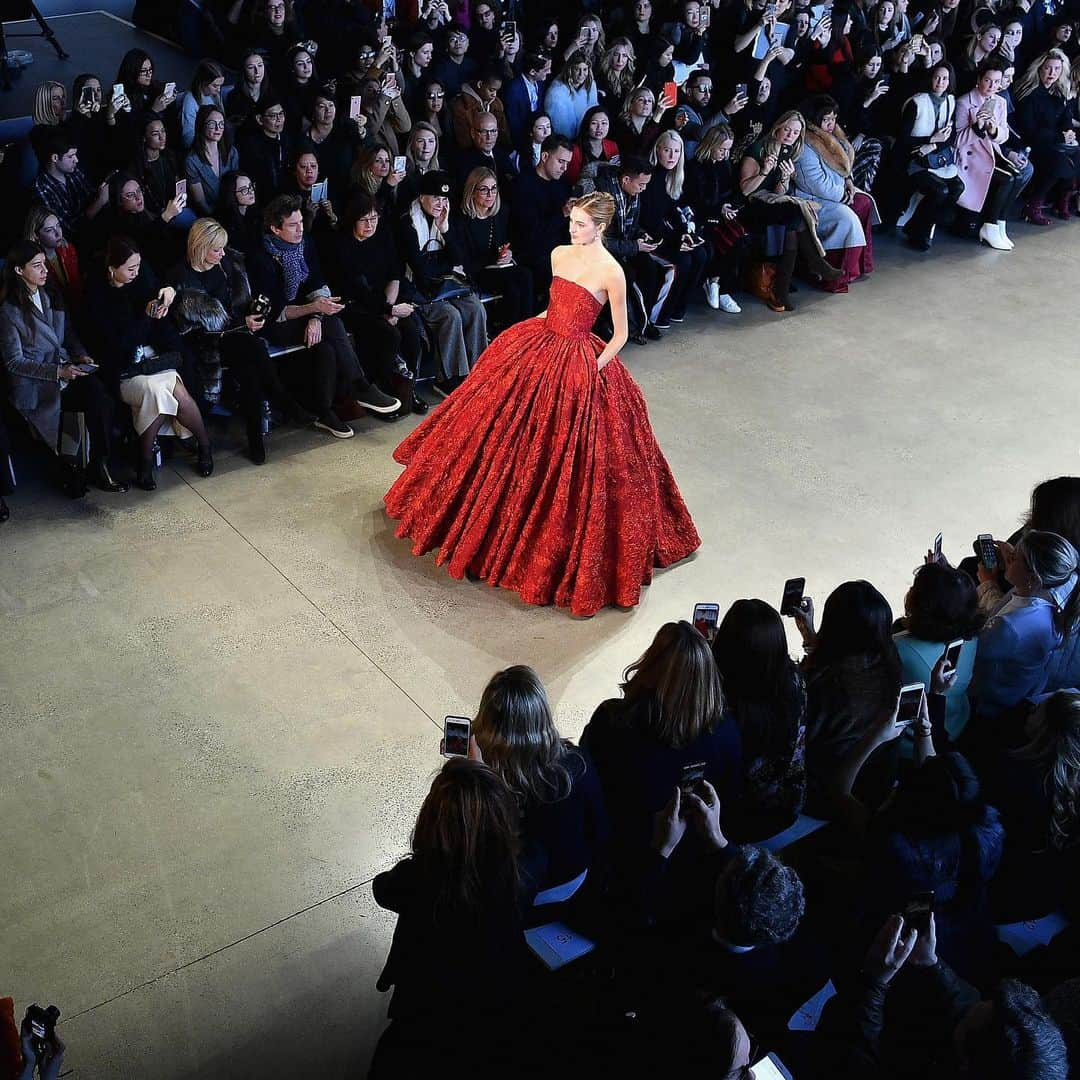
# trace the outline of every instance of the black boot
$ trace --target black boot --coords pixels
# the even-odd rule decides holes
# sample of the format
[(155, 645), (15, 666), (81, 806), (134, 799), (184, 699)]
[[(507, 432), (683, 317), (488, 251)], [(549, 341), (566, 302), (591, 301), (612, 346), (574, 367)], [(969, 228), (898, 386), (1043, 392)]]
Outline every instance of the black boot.
[(267, 444), (268, 438), (264, 433), (261, 418), (257, 419), (249, 419), (246, 424), (246, 430), (249, 456), (254, 464), (261, 465), (265, 463), (267, 454)]
[(214, 466), (214, 462), (210, 445), (207, 443), (198, 445), (196, 469), (198, 475), (205, 478), (213, 474)]
[(0, 495), (0, 524), (8, 521), (11, 515), (10, 510), (4, 498)]
[(148, 491), (156, 490), (155, 465), (154, 455), (140, 459), (137, 465), (135, 483), (141, 490)]

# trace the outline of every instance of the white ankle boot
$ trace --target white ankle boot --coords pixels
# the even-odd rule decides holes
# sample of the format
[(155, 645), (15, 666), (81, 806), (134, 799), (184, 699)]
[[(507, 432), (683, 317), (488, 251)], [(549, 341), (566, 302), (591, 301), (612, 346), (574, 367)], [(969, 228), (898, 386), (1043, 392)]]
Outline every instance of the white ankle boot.
[(1010, 250), (1009, 246), (1007, 242), (1001, 238), (997, 224), (988, 222), (981, 225), (979, 231), (979, 237), (980, 241), (997, 250)]
[(1006, 229), (1006, 221), (1002, 220), (998, 220), (996, 224), (1000, 237), (1011, 251), (1015, 246), (1014, 242), (1007, 236)]

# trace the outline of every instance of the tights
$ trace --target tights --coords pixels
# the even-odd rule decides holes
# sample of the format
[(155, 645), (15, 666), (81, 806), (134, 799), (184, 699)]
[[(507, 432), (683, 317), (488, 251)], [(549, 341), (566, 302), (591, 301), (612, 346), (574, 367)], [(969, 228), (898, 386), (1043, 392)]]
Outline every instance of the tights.
[[(209, 437), (197, 404), (184, 387), (178, 378), (173, 393), (177, 400), (177, 410), (176, 419), (195, 436), (201, 451), (209, 447)], [(149, 463), (153, 452), (153, 447), (161, 426), (172, 418), (163, 414), (156, 417), (140, 436), (140, 447), (141, 459), (144, 464)]]

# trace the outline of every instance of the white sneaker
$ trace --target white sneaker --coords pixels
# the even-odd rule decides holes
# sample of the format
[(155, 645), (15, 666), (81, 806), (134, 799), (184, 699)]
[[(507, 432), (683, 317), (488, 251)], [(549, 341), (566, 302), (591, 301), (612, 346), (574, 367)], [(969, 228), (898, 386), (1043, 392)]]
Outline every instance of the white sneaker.
[(720, 297), (717, 279), (709, 279), (704, 284), (704, 291), (708, 305), (714, 310), (720, 308)]
[(720, 294), (717, 299), (717, 306), (725, 312), (735, 314), (740, 313), (742, 309), (729, 294)]

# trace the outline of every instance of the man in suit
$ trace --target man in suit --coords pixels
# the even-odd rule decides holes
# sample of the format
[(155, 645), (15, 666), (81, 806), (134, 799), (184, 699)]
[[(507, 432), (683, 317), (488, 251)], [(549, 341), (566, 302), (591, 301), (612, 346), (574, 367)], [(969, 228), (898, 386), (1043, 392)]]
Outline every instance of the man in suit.
[(493, 113), (474, 113), (471, 133), (472, 145), (469, 149), (462, 151), (457, 161), (458, 182), (463, 185), (472, 169), (479, 167), (491, 169), (496, 175), (501, 185), (509, 185), (517, 175), (507, 151), (497, 146), (498, 133), (498, 122)]
[(530, 115), (541, 110), (546, 83), (551, 74), (551, 58), (533, 51), (525, 55), (521, 74), (512, 80), (504, 91), (504, 105), (510, 136), (514, 146), (520, 146), (528, 134)]

